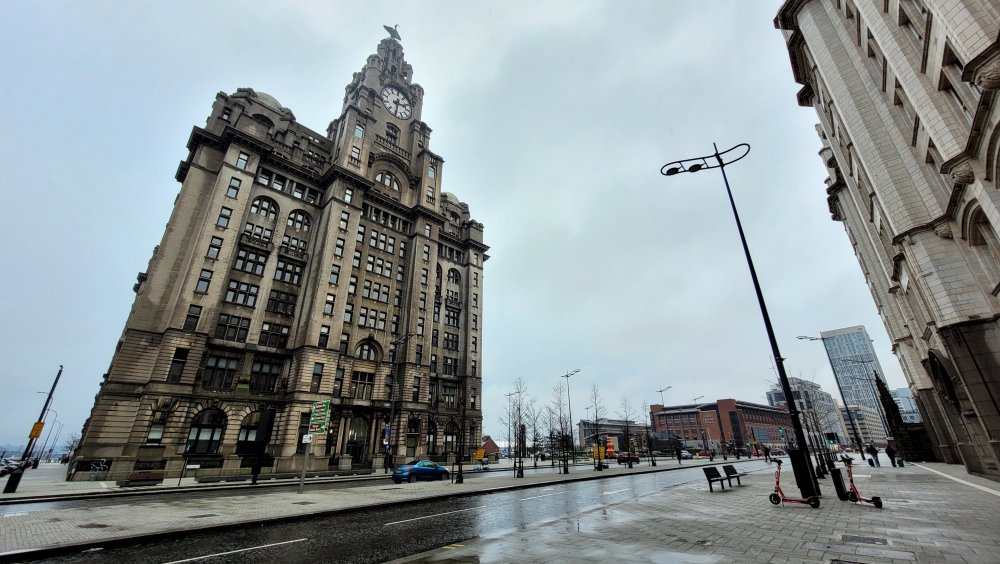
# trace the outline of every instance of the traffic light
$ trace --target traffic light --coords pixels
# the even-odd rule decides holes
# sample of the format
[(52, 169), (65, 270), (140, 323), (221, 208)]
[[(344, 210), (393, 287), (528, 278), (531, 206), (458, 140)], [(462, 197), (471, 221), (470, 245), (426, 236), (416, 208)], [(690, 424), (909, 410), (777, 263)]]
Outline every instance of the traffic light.
[(779, 427), (779, 432), (781, 436), (780, 438), (782, 442), (786, 442), (785, 431), (783, 427)]

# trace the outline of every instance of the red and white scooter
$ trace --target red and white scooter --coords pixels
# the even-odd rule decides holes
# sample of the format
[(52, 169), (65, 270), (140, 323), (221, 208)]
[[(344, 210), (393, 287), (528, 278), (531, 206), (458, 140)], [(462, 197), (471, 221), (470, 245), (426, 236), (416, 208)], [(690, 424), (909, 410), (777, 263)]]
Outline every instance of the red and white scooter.
[(877, 496), (875, 496), (869, 499), (862, 497), (854, 484), (852, 467), (853, 458), (842, 454), (841, 460), (846, 467), (849, 480), (849, 488), (847, 492), (848, 498), (849, 501), (859, 503), (863, 502), (870, 503), (877, 508), (882, 508), (883, 504), (881, 498)]
[(786, 497), (780, 486), (780, 476), (782, 464), (782, 460), (778, 459), (773, 459), (777, 466), (775, 474), (776, 483), (774, 493), (770, 494), (769, 500), (772, 504), (777, 505), (782, 504), (786, 502), (790, 502), (806, 504), (813, 508), (818, 508), (820, 505), (820, 499), (816, 496), (811, 496), (805, 499), (799, 498)]

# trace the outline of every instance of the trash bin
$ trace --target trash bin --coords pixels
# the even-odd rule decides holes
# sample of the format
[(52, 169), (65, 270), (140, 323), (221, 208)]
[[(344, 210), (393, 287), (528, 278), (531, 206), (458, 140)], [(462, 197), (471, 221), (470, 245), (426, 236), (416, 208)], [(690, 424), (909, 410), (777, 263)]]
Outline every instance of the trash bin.
[(841, 471), (839, 468), (831, 468), (829, 472), (838, 497), (842, 501), (847, 501), (849, 498), (844, 483)]

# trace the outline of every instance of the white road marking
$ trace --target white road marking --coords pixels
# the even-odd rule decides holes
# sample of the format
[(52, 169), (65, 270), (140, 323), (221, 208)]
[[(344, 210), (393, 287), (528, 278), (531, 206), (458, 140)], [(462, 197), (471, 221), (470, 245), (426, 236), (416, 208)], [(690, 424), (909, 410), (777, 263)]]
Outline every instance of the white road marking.
[(531, 500), (557, 495), (562, 495), (566, 492), (555, 492), (557, 493), (553, 493), (536, 496), (526, 498), (522, 498), (521, 501)]
[(483, 505), (469, 508), (431, 515), (410, 519), (399, 521), (387, 523), (382, 526), (388, 526), (393, 525), (425, 519), (435, 517), (456, 513), (474, 510), (486, 507), (487, 506)]
[(275, 543), (242, 549), (213, 554), (165, 563), (168, 564), (177, 564), (201, 560), (214, 557), (244, 552), (293, 543), (301, 542), (307, 540), (306, 538)]
[(615, 490), (610, 492), (605, 492), (601, 494), (603, 495), (611, 495), (617, 493), (625, 492), (630, 490), (630, 488), (624, 488), (626, 489)]
[(1000, 492), (992, 489), (957, 478), (919, 464), (909, 463), (926, 470), (938, 474), (944, 477), (963, 484), (1000, 497)]

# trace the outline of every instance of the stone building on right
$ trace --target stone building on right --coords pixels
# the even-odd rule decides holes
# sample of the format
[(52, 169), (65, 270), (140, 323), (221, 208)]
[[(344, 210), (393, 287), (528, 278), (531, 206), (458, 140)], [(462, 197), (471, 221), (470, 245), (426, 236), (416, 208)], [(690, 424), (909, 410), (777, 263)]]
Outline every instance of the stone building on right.
[(946, 462), (964, 464), (970, 473), (1000, 480), (1000, 241), (1000, 193), (996, 182), (1000, 171), (1000, 114), (996, 92), (1000, 89), (1000, 5), (994, 0), (787, 0), (780, 8), (774, 24), (785, 36), (795, 80), (803, 86), (796, 97), (800, 105), (814, 107), (819, 117), (820, 157), (830, 172), (825, 186), (832, 218), (843, 223), (938, 454)]

